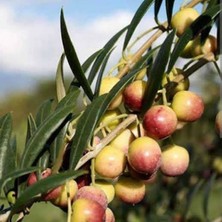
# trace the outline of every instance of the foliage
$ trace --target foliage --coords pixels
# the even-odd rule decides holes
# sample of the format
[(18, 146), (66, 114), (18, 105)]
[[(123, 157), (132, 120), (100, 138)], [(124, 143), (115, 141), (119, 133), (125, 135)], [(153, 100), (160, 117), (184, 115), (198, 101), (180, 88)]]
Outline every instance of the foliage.
[[(171, 102), (173, 91), (180, 82), (194, 74), (199, 68), (210, 64), (216, 66), (220, 80), (221, 74), (216, 62), (219, 56), (218, 51), (211, 52), (186, 59), (179, 75), (175, 77), (173, 83), (169, 81), (167, 86), (162, 86), (161, 82), (164, 76), (169, 74), (181, 60), (182, 53), (188, 42), (200, 36), (203, 43), (209, 35), (209, 31), (217, 21), (221, 10), (221, 5), (216, 1), (192, 1), (184, 7), (193, 7), (197, 4), (203, 5), (204, 11), (186, 30), (180, 37), (176, 36), (176, 30), (172, 29), (171, 24), (172, 14), (175, 1), (165, 1), (165, 8), (167, 21), (161, 24), (159, 20), (159, 11), (163, 5), (163, 1), (144, 0), (135, 13), (130, 24), (118, 32), (105, 44), (103, 48), (94, 53), (81, 65), (68, 31), (63, 10), (60, 16), (61, 38), (64, 49), (58, 64), (56, 75), (56, 88), (55, 99), (51, 97), (42, 103), (40, 107), (27, 117), (27, 125), (26, 140), (24, 144), (24, 148), (18, 151), (13, 132), (12, 113), (4, 114), (0, 119), (0, 181), (1, 195), (7, 198), (9, 192), (13, 191), (16, 195), (14, 202), (8, 199), (10, 207), (2, 210), (1, 215), (10, 212), (9, 220), (18, 214), (24, 217), (28, 208), (32, 211), (32, 206), (39, 201), (43, 201), (42, 197), (50, 190), (64, 184), (70, 179), (76, 180), (85, 174), (91, 176), (92, 183), (94, 182), (93, 161), (101, 149), (111, 142), (117, 134), (137, 120), (138, 128), (140, 127), (145, 113), (154, 103), (162, 103), (166, 105)], [(209, 221), (221, 215), (210, 215), (209, 211), (211, 191), (216, 183), (221, 184), (222, 167), (215, 164), (215, 159), (221, 156), (222, 152), (219, 148), (222, 144), (221, 139), (214, 133), (214, 118), (219, 106), (219, 92), (216, 97), (209, 103), (205, 102), (205, 111), (201, 120), (191, 124), (187, 124), (170, 137), (158, 142), (161, 146), (167, 144), (171, 140), (186, 147), (190, 155), (190, 163), (189, 170), (180, 177), (168, 177), (158, 172), (155, 180), (152, 184), (147, 184), (148, 192), (144, 199), (138, 204), (133, 207), (121, 202), (117, 198), (110, 204), (116, 216), (116, 221), (200, 221)], [(141, 21), (150, 9), (150, 5), (154, 5), (154, 18), (157, 26), (152, 29), (153, 33), (149, 36), (143, 34), (144, 42), (129, 61), (125, 61), (123, 68), (119, 69), (121, 64), (119, 63), (107, 74), (121, 79), (107, 94), (100, 95), (100, 89), (103, 78), (108, 75), (104, 72), (111, 54), (114, 50), (119, 38), (123, 37), (122, 55), (125, 59), (135, 43), (131, 44), (134, 33)], [(132, 112), (121, 104), (120, 109), (123, 115), (119, 116), (121, 123), (113, 130), (101, 124), (101, 120), (109, 109), (111, 104), (136, 77), (139, 72), (146, 68), (146, 78), (147, 83), (142, 104), (141, 112)], [(34, 185), (27, 187), (27, 180), (30, 173), (36, 172), (38, 176), (45, 168), (51, 168), (53, 175), (47, 178), (38, 180)], [(193, 199), (199, 192), (203, 193), (202, 208), (203, 215), (196, 215), (191, 208)], [(65, 57), (73, 73), (73, 77), (66, 87), (63, 65)], [(161, 44), (153, 48), (153, 43), (164, 33), (168, 34)], [(100, 143), (94, 146), (92, 142), (95, 136), (101, 137)], [(83, 169), (86, 163), (91, 164), (92, 171)], [(64, 211), (70, 214), (70, 207)], [(196, 138), (191, 140), (193, 131)], [(216, 39), (220, 39), (219, 32)], [(204, 90), (203, 95), (209, 93)], [(95, 80), (96, 87), (92, 86)]]

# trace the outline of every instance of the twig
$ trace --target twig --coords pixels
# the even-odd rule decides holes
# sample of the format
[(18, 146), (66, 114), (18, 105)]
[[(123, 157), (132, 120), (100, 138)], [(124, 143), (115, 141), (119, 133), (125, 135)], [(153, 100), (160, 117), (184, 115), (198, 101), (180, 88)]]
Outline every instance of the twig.
[(222, 222), (222, 216), (218, 218), (217, 218), (211, 222)]
[(10, 211), (9, 211), (5, 212), (5, 213), (0, 215), (0, 222), (7, 222), (10, 214)]
[[(153, 35), (144, 43), (132, 57), (124, 67), (117, 75), (117, 77), (121, 78), (122, 77), (131, 69), (133, 68), (133, 67), (142, 56), (147, 50), (147, 49), (151, 47), (152, 43), (166, 31), (168, 27), (168, 23), (166, 20)], [(199, 3), (203, 1), (201, 0), (194, 0), (192, 1), (183, 7), (186, 8), (193, 7)]]
[(103, 138), (99, 144), (94, 147), (94, 150), (87, 153), (81, 158), (75, 168), (75, 170), (79, 169), (82, 166), (89, 160), (97, 156), (97, 155), (103, 148), (105, 146), (111, 141), (124, 129), (132, 123), (137, 119), (137, 115), (133, 114), (129, 114), (127, 118), (120, 123), (115, 129), (104, 138)]
[[(147, 50), (152, 44), (163, 32), (164, 31), (159, 29), (146, 41), (132, 57), (124, 67), (117, 75), (118, 78), (120, 78), (124, 76), (137, 62), (141, 57)], [(163, 24), (167, 24), (167, 21), (166, 23)]]
[(213, 53), (209, 53), (207, 54), (203, 57), (203, 58), (199, 60), (192, 66), (185, 71), (181, 74), (177, 75), (172, 81), (178, 83), (184, 79), (187, 78), (197, 70), (209, 62), (215, 61), (215, 57)]

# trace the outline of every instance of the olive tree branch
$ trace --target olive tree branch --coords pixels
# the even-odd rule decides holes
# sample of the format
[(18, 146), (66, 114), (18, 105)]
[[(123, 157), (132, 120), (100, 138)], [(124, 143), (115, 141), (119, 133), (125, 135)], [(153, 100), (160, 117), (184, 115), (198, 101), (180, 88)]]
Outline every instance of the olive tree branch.
[[(167, 30), (169, 25), (167, 21), (166, 21), (161, 25), (160, 25), (158, 30), (141, 46), (135, 54), (133, 54), (132, 58), (129, 59), (127, 63), (124, 67), (124, 68), (120, 70), (120, 71), (117, 75), (118, 78), (120, 78), (122, 77), (131, 70), (134, 66), (139, 60), (146, 51), (150, 48), (153, 43), (157, 39)], [(194, 6), (203, 1), (204, 0), (192, 0), (191, 2), (184, 6), (184, 8), (194, 7)]]
[(87, 153), (80, 159), (75, 168), (75, 170), (79, 169), (82, 166), (89, 160), (97, 156), (97, 155), (103, 148), (104, 147), (118, 135), (122, 130), (126, 128), (137, 119), (137, 115), (133, 114), (129, 114), (127, 118), (120, 123), (117, 127), (104, 138), (100, 141), (100, 143), (95, 146), (94, 149), (95, 150), (90, 151)]

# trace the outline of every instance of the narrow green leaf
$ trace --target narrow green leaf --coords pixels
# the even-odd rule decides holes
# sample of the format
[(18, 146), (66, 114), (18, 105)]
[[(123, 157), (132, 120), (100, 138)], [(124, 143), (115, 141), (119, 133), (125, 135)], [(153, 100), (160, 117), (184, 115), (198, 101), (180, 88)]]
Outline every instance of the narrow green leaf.
[(100, 117), (101, 108), (106, 98), (106, 94), (96, 98), (85, 110), (83, 114), (80, 118), (77, 124), (76, 130), (71, 147), (69, 169), (74, 169), (78, 161), (82, 155), (84, 150), (87, 146), (88, 142), (92, 137), (95, 128)]
[(50, 161), (51, 161), (53, 165), (58, 156), (60, 149), (64, 148), (65, 144), (65, 141), (67, 130), (69, 123), (67, 123), (60, 131), (53, 142), (53, 143), (50, 147)]
[[(11, 171), (11, 166), (14, 166), (14, 158), (11, 158), (12, 153), (11, 152), (10, 146), (10, 142), (12, 130), (12, 118), (11, 113), (9, 113), (0, 118), (0, 179), (5, 175)], [(12, 154), (15, 155), (15, 153)]]
[(73, 109), (74, 109), (77, 103), (78, 96), (80, 95), (80, 89), (77, 87), (72, 86), (74, 87), (70, 88), (69, 92), (68, 93), (59, 103), (56, 108), (56, 110), (62, 108), (66, 106), (69, 106), (71, 104), (75, 104), (73, 105)]
[(166, 7), (166, 11), (168, 24), (172, 23), (171, 22), (172, 15), (173, 11), (173, 8), (175, 0), (167, 0), (165, 1)]
[(181, 53), (189, 41), (191, 40), (201, 32), (212, 23), (215, 18), (220, 12), (222, 10), (221, 5), (215, 5), (217, 6), (212, 6), (211, 8), (207, 10), (194, 21), (188, 29), (187, 27), (187, 29), (179, 39), (174, 48), (172, 53), (170, 57), (169, 65), (168, 66), (167, 73), (169, 73), (172, 69)]
[(66, 92), (64, 80), (63, 66), (65, 57), (65, 54), (63, 53), (60, 58), (57, 68), (56, 75), (56, 91), (57, 99), (58, 103), (64, 96), (65, 98)]
[(127, 32), (126, 35), (125, 40), (124, 38), (123, 50), (123, 52), (126, 48), (135, 30), (138, 25), (143, 17), (146, 13), (149, 8), (154, 1), (155, 0), (144, 0), (135, 13), (134, 16), (131, 21)]
[(27, 126), (26, 141), (26, 145), (28, 141), (32, 136), (36, 130), (37, 128), (35, 120), (32, 114), (29, 114), (27, 118)]
[(138, 71), (139, 70), (134, 70), (127, 75), (122, 78), (121, 79), (112, 89), (108, 94), (105, 94), (98, 97), (87, 107), (77, 123), (76, 132), (74, 136), (72, 145), (71, 146), (69, 169), (74, 169), (79, 160), (92, 137), (94, 131), (98, 124), (101, 117), (103, 116), (107, 109), (109, 105), (118, 93), (121, 92), (126, 85), (131, 81)]
[(172, 44), (173, 44), (174, 37), (175, 35), (175, 31), (172, 31), (167, 37), (161, 46), (159, 51), (157, 55), (149, 73), (149, 83), (145, 91), (144, 98), (142, 106), (142, 114), (143, 114), (149, 109), (153, 102), (155, 98), (157, 92), (160, 86), (162, 78), (166, 68), (168, 61)]
[(42, 194), (48, 191), (49, 190), (57, 187), (64, 184), (67, 180), (74, 179), (86, 173), (86, 171), (66, 171), (68, 172), (63, 172), (58, 174), (50, 175), (52, 176), (40, 180), (31, 186), (30, 186), (26, 189), (24, 191), (19, 197), (16, 201), (17, 202), (13, 205), (11, 213), (12, 215), (19, 212), (24, 209), (24, 207), (28, 206), (28, 204), (30, 204), (37, 195)]
[(91, 101), (93, 98), (93, 93), (91, 89), (90, 85), (86, 78), (83, 70), (80, 63), (78, 58), (76, 52), (69, 35), (66, 25), (64, 17), (63, 10), (61, 10), (60, 22), (61, 30), (61, 35), (64, 49), (67, 60), (72, 71), (75, 77), (76, 78), (83, 89), (85, 93)]
[[(203, 45), (205, 41), (208, 36), (209, 35), (213, 25), (214, 21), (213, 19), (212, 22), (207, 26), (206, 26), (201, 33), (201, 42)], [(219, 4), (219, 1), (217, 0), (212, 0), (210, 1), (209, 1), (205, 10), (205, 11), (208, 10), (218, 4)]]
[(216, 177), (216, 173), (213, 173), (210, 178), (206, 184), (204, 191), (203, 202), (203, 210), (204, 216), (206, 219), (206, 221), (209, 221), (208, 214), (208, 207), (209, 203), (210, 193), (215, 182)]
[[(59, 128), (59, 132), (57, 135), (55, 139), (51, 145), (49, 150), (50, 152), (50, 159), (53, 164), (54, 162), (58, 156), (59, 151), (63, 146), (64, 148), (65, 136), (66, 138), (67, 128), (69, 123), (66, 123), (60, 130)], [(77, 100), (80, 94), (80, 91), (78, 87), (72, 86), (68, 92), (68, 93), (60, 102), (56, 108), (56, 110), (73, 103), (76, 105), (72, 108), (78, 107), (78, 102)], [(73, 117), (74, 119), (74, 116)]]
[(23, 176), (33, 172), (39, 169), (38, 165), (37, 167), (35, 166), (36, 167), (31, 167), (24, 169), (18, 169), (14, 171), (9, 173), (10, 174), (4, 175), (4, 176), (0, 181), (0, 191), (2, 190), (7, 183), (16, 179)]
[(58, 109), (52, 114), (43, 122), (40, 124), (39, 128), (35, 131), (33, 135), (28, 142), (24, 151), (22, 155), (20, 166), (21, 168), (30, 167), (34, 162), (45, 146), (47, 142), (55, 131), (64, 124), (70, 120), (72, 111), (73, 111), (73, 105), (68, 105), (70, 106), (65, 106), (62, 108)]
[[(39, 108), (37, 112), (35, 120), (37, 128), (48, 116), (49, 116), (52, 110), (52, 108), (53, 100), (51, 99), (44, 101), (42, 105)], [(34, 123), (33, 124), (34, 126)]]
[(194, 187), (190, 189), (187, 195), (187, 199), (185, 207), (183, 214), (183, 217), (185, 220), (191, 206), (192, 201), (195, 196), (200, 189), (203, 184), (203, 180), (199, 180), (201, 181), (198, 181), (198, 183), (194, 185)]
[(103, 50), (104, 49), (101, 49), (95, 52), (88, 58), (86, 60), (82, 65), (82, 68), (85, 73), (92, 64), (95, 59), (100, 55)]
[(220, 3), (220, 0), (212, 0), (208, 1), (208, 4), (206, 10)]
[(94, 98), (98, 97), (100, 88), (101, 81), (104, 74), (104, 71), (106, 67), (108, 61), (113, 50), (111, 50), (105, 57), (103, 61), (102, 65), (97, 78), (95, 89), (94, 94)]
[[(10, 144), (9, 144), (7, 156), (8, 156), (6, 160), (10, 162), (6, 164), (8, 165), (6, 169), (8, 171), (4, 171), (4, 175), (7, 175), (13, 172), (17, 169), (17, 144), (16, 137), (17, 136), (13, 135), (10, 140)], [(8, 193), (9, 190), (13, 189), (15, 185), (14, 182), (15, 181), (9, 181), (4, 188), (5, 195), (7, 193)]]
[(200, 34), (201, 35), (200, 38), (200, 43), (203, 45), (205, 42), (210, 33), (213, 26), (213, 23), (212, 23), (204, 29)]
[(48, 150), (46, 150), (41, 156), (39, 159), (37, 164), (40, 168), (44, 169), (48, 168), (46, 167), (51, 167), (51, 165), (49, 166), (50, 154)]
[(126, 30), (129, 27), (127, 26), (122, 29), (117, 33), (107, 42), (103, 48), (103, 50), (97, 58), (93, 64), (89, 74), (88, 79), (89, 83), (91, 84), (96, 76), (98, 71), (106, 56), (110, 51), (113, 47), (114, 45), (120, 37)]
[(154, 18), (157, 24), (159, 25), (159, 22), (158, 17), (159, 11), (161, 7), (163, 0), (155, 0), (154, 9)]

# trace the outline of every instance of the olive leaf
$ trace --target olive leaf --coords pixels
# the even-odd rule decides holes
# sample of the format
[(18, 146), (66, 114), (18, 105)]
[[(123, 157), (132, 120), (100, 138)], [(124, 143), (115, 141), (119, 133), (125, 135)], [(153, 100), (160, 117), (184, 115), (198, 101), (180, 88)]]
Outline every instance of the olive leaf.
[(11, 113), (7, 113), (2, 117), (0, 119), (0, 179), (1, 179), (6, 175), (15, 169), (15, 166), (16, 152), (11, 145), (10, 140), (11, 140), (12, 126), (12, 118)]
[(104, 74), (104, 71), (105, 69), (110, 56), (113, 50), (111, 50), (105, 57), (103, 63), (99, 72), (98, 75), (95, 88), (94, 97), (95, 99), (99, 94), (99, 92), (102, 78)]
[(169, 25), (171, 22), (172, 15), (173, 11), (173, 8), (175, 0), (167, 0), (165, 1), (166, 7), (167, 21)]
[(207, 182), (204, 190), (203, 203), (203, 212), (207, 222), (208, 220), (209, 222), (208, 213), (208, 209), (210, 194), (213, 186), (215, 182), (216, 176), (217, 176), (216, 173), (213, 173), (210, 178), (208, 182)]
[(157, 24), (159, 25), (159, 22), (158, 17), (159, 11), (161, 7), (163, 0), (156, 0), (154, 6), (154, 18)]
[(4, 175), (2, 179), (0, 181), (0, 191), (2, 191), (8, 182), (12, 181), (18, 178), (31, 173), (41, 168), (38, 167), (40, 166), (36, 166), (32, 167), (29, 167), (25, 169), (18, 169), (11, 172), (6, 175)]
[(76, 106), (77, 108), (77, 101), (80, 94), (80, 89), (77, 87), (75, 86), (71, 86), (66, 96), (57, 104), (56, 109), (57, 110), (66, 106), (69, 106), (70, 104), (74, 104), (73, 109), (73, 111)]
[(16, 213), (20, 212), (22, 210), (27, 206), (32, 203), (33, 200), (37, 195), (42, 194), (48, 191), (49, 190), (57, 187), (64, 184), (67, 180), (74, 179), (88, 172), (86, 171), (80, 170), (82, 171), (72, 171), (60, 172), (62, 173), (52, 175), (46, 178), (40, 180), (31, 186), (30, 186), (26, 189), (24, 191), (18, 198), (13, 206), (11, 210), (11, 216)]
[(125, 50), (134, 32), (136, 28), (151, 5), (154, 1), (155, 0), (144, 0), (135, 13), (131, 21), (126, 34), (123, 45), (123, 51)]
[(27, 143), (32, 136), (36, 130), (37, 129), (36, 122), (32, 114), (29, 114), (27, 118), (27, 125), (26, 140), (26, 145)]
[(57, 135), (55, 139), (51, 145), (49, 150), (50, 154), (50, 161), (51, 161), (53, 165), (58, 156), (60, 150), (63, 149), (64, 149), (65, 145), (65, 141), (68, 127), (69, 123), (70, 122), (66, 123), (63, 127), (62, 125), (62, 129), (60, 129), (58, 134)]
[[(52, 106), (54, 101), (52, 100), (54, 99), (49, 99), (45, 101), (44, 101), (37, 111), (36, 118), (35, 116), (35, 123), (32, 124), (37, 126), (35, 127), (38, 127), (50, 114), (52, 110)], [(30, 120), (33, 122), (34, 120)], [(31, 115), (30, 118), (32, 118)]]
[(94, 99), (93, 98), (93, 93), (91, 89), (90, 85), (85, 75), (81, 65), (78, 58), (77, 54), (70, 38), (66, 25), (65, 21), (64, 16), (63, 10), (61, 10), (60, 21), (61, 33), (62, 41), (66, 57), (70, 67), (75, 77), (78, 81), (78, 83), (79, 83), (90, 100)]
[(172, 46), (175, 34), (175, 31), (172, 31), (167, 37), (164, 41), (160, 48), (160, 49), (149, 72), (149, 83), (146, 88), (142, 105), (142, 115), (149, 109), (153, 102), (155, 98), (157, 92), (160, 86), (162, 78), (166, 68), (168, 61), (170, 53), (171, 47)]
[(202, 180), (201, 180), (197, 182), (189, 191), (187, 195), (187, 199), (183, 214), (183, 217), (185, 220), (188, 213), (191, 206), (192, 201), (195, 196), (199, 190), (200, 190), (202, 186), (204, 181)]
[(129, 27), (127, 26), (126, 26), (113, 36), (105, 45), (102, 50), (102, 51), (96, 59), (92, 66), (92, 67), (89, 73), (88, 80), (90, 84), (92, 83), (96, 76), (100, 67), (102, 64), (104, 60), (104, 59), (113, 47), (114, 45), (120, 37), (126, 30)]
[(66, 93), (65, 85), (64, 80), (63, 66), (65, 57), (65, 54), (63, 53), (60, 58), (57, 68), (56, 75), (56, 94), (58, 103), (63, 97), (65, 97)]
[(69, 106), (62, 107), (58, 109), (53, 113), (43, 122), (40, 125), (33, 135), (29, 140), (26, 145), (26, 147), (22, 155), (21, 161), (20, 163), (20, 167), (23, 168), (32, 166), (32, 165), (40, 153), (41, 153), (47, 142), (56, 130), (64, 124), (70, 120), (72, 111), (73, 111), (73, 105), (69, 105)]

